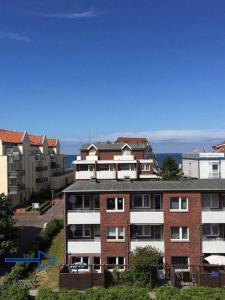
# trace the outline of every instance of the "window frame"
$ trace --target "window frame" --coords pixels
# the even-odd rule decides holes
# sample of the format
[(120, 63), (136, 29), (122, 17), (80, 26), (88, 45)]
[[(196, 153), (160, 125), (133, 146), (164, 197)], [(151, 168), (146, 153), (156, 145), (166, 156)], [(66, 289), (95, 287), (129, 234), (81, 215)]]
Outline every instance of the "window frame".
[[(209, 225), (210, 231), (210, 233), (209, 234), (205, 234), (202, 232), (203, 237), (219, 237), (220, 235), (220, 227), (218, 223), (207, 223), (209, 224), (205, 224), (202, 226), (207, 225)], [(218, 229), (218, 234), (213, 234), (213, 229), (211, 228), (216, 225)]]
[[(107, 242), (124, 242), (125, 240), (125, 227), (120, 226), (114, 227), (115, 226), (110, 226), (106, 228), (106, 234)], [(115, 239), (113, 238), (108, 238), (108, 230), (111, 229), (113, 229), (111, 228), (115, 229)], [(123, 228), (121, 229), (123, 229), (123, 237), (121, 240), (119, 237), (119, 229)]]
[[(151, 164), (149, 163), (141, 163), (141, 171), (147, 172), (151, 171)], [(147, 167), (148, 165), (148, 169)]]
[[(124, 270), (125, 268), (125, 257), (121, 256), (107, 256), (107, 264), (106, 262), (107, 266), (107, 268), (110, 272), (111, 271), (116, 267), (120, 269), (118, 270)], [(116, 264), (109, 264), (108, 262), (108, 258), (115, 258), (116, 260)], [(119, 264), (119, 258), (123, 258), (123, 266)], [(109, 268), (109, 266), (112, 266), (112, 268)]]
[[(151, 209), (151, 195), (149, 194), (133, 194), (132, 197), (132, 208), (135, 209)], [(136, 196), (140, 196), (142, 197), (141, 202), (142, 200), (142, 206), (134, 206), (134, 201), (135, 201), (134, 197)], [(145, 199), (143, 198), (146, 196), (148, 196), (149, 206), (144, 206)]]
[[(189, 227), (185, 226), (171, 226), (170, 229), (170, 241), (173, 242), (189, 242)], [(179, 237), (178, 239), (174, 238), (172, 238), (172, 229), (175, 228), (179, 228)], [(183, 236), (183, 228), (187, 228), (187, 239), (185, 239), (181, 236)]]
[[(188, 212), (189, 210), (189, 197), (185, 197), (181, 196), (180, 197), (176, 196), (170, 196), (169, 201), (169, 210), (172, 212)], [(178, 198), (179, 200), (178, 205), (179, 203), (179, 207), (180, 208), (176, 209), (171, 208), (171, 202), (172, 198)], [(187, 208), (186, 209), (182, 209), (182, 199), (186, 198), (184, 199), (186, 199), (186, 204)]]
[[(185, 272), (190, 270), (190, 266), (189, 268), (190, 262), (190, 258), (187, 256), (171, 256), (171, 264), (173, 267), (176, 273), (177, 272)], [(187, 258), (187, 268), (185, 268), (179, 269), (179, 265), (177, 269), (176, 267), (172, 262), (172, 258), (181, 258), (179, 257), (183, 257)]]
[[(211, 210), (220, 209), (220, 203), (219, 194), (217, 193), (203, 193), (202, 195), (202, 199), (201, 197), (202, 202), (201, 205), (203, 210)], [(205, 206), (204, 208), (203, 203), (204, 201), (203, 197), (204, 197), (203, 195), (206, 195), (210, 197), (207, 199), (209, 202), (209, 206)], [(213, 195), (217, 195), (217, 200), (216, 198), (218, 205), (219, 206), (213, 206), (213, 200), (216, 200), (214, 199), (213, 199)]]
[[(106, 212), (112, 213), (117, 212), (117, 213), (120, 212), (124, 212), (124, 198), (122, 197), (107, 197), (106, 200)], [(107, 206), (108, 202), (107, 204), (108, 199), (114, 199), (115, 201), (115, 209), (108, 209)], [(118, 201), (119, 199), (123, 199), (122, 200), (123, 209), (118, 209)]]

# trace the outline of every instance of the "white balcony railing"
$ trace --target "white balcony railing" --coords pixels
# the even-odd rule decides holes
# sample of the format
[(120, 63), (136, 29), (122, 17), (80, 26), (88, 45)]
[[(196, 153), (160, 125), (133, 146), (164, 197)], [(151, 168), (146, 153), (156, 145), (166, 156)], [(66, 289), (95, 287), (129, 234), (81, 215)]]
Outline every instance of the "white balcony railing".
[(221, 239), (222, 240), (218, 240), (214, 239), (216, 240), (211, 240), (203, 241), (202, 244), (202, 252), (205, 253), (211, 253), (209, 254), (218, 253), (225, 253), (225, 240)]
[(90, 241), (82, 241), (76, 240), (78, 241), (68, 241), (68, 245), (67, 243), (68, 249), (68, 253), (83, 253), (81, 254), (90, 253), (101, 253), (101, 243), (99, 240), (95, 241), (96, 240)]
[(91, 161), (97, 161), (98, 160), (98, 156), (96, 156), (92, 155), (94, 156), (90, 155), (88, 156), (86, 156), (86, 160)]
[(212, 210), (204, 211), (203, 209), (202, 214), (202, 223), (220, 223), (224, 224), (225, 222), (225, 210)]
[(129, 177), (131, 179), (136, 179), (137, 177), (137, 171), (133, 171), (129, 170), (125, 171), (125, 170), (123, 171), (118, 171), (118, 179), (123, 179), (127, 177)]
[(100, 212), (92, 211), (80, 212), (73, 211), (69, 211), (67, 214), (67, 223), (68, 225), (73, 224), (100, 224)]
[(94, 176), (95, 176), (95, 172), (93, 171), (77, 171), (76, 174), (76, 178), (77, 180), (82, 179), (89, 179)]
[(114, 158), (114, 160), (123, 161), (129, 161), (134, 160), (134, 156), (132, 155), (115, 155)]
[(148, 224), (163, 224), (164, 222), (164, 215), (163, 211), (131, 211), (130, 214), (130, 223), (133, 224), (143, 224), (141, 223)]
[(116, 171), (97, 171), (97, 178), (100, 179), (115, 179), (116, 177)]

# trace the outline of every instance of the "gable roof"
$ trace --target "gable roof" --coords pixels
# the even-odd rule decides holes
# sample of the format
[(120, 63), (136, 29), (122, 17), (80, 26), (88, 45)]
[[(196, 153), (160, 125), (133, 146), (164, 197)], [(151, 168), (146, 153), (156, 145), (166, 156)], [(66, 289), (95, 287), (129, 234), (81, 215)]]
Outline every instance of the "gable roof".
[(23, 138), (24, 134), (24, 132), (11, 131), (9, 130), (0, 129), (0, 140), (4, 141), (2, 142), (13, 143), (22, 143)]
[(47, 138), (48, 147), (55, 147), (57, 145), (58, 139), (52, 138)]
[(144, 143), (144, 144), (148, 143), (148, 140), (146, 138), (142, 137), (118, 137), (116, 141), (116, 143), (135, 143), (133, 144), (140, 143)]
[(32, 135), (28, 135), (29, 140), (31, 145), (37, 145), (35, 146), (42, 145), (43, 143), (43, 138), (42, 134), (41, 136)]
[[(136, 144), (128, 143), (130, 144), (124, 143), (94, 143), (95, 147), (99, 150), (113, 151), (113, 150), (117, 151), (121, 151), (121, 149), (125, 146), (127, 146), (131, 148), (135, 151), (136, 150), (144, 150), (146, 147), (146, 145), (142, 143), (134, 143)], [(90, 148), (93, 144), (84, 144), (83, 146), (82, 144), (81, 150), (89, 150)]]

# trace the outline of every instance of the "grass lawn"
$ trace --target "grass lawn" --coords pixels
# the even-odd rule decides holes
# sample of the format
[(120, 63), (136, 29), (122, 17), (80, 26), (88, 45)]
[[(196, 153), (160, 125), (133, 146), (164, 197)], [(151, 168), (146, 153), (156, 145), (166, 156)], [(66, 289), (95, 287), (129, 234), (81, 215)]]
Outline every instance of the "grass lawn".
[[(63, 263), (64, 251), (64, 230), (61, 230), (59, 234), (53, 239), (51, 246), (48, 251), (46, 251), (49, 255), (55, 257), (58, 261), (58, 262), (39, 272), (36, 270), (34, 274), (38, 284), (40, 288), (46, 287), (54, 289), (58, 289), (58, 275), (59, 263)], [(48, 260), (43, 259), (42, 262), (44, 264), (48, 263)]]

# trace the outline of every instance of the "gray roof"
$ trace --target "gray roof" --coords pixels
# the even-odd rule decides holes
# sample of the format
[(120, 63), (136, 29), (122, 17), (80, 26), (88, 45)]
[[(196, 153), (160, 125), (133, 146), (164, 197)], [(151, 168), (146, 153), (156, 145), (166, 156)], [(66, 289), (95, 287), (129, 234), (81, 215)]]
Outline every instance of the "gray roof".
[(186, 179), (188, 180), (174, 181), (145, 181), (141, 180), (131, 181), (102, 180), (97, 182), (92, 180), (77, 180), (70, 186), (65, 189), (64, 192), (124, 192), (153, 191), (161, 192), (172, 191), (225, 191), (225, 179), (198, 179), (194, 180)]
[[(143, 143), (109, 143), (93, 143), (96, 147), (97, 149), (102, 150), (121, 150), (122, 147), (127, 144), (128, 145), (133, 149), (131, 150), (142, 150), (146, 148), (146, 145)], [(92, 144), (85, 144), (83, 146), (82, 144), (81, 150), (87, 150)]]

